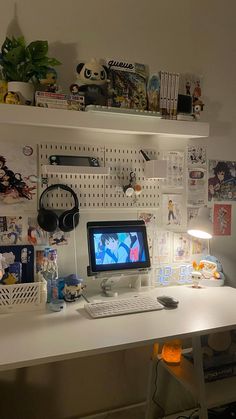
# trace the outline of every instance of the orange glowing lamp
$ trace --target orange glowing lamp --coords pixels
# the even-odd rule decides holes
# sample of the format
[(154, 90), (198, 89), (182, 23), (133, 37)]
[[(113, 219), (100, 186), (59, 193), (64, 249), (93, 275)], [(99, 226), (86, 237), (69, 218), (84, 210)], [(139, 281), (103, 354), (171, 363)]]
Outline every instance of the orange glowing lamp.
[(177, 339), (164, 343), (162, 350), (162, 358), (166, 363), (174, 365), (177, 364), (179, 364), (181, 359), (182, 347), (181, 340)]

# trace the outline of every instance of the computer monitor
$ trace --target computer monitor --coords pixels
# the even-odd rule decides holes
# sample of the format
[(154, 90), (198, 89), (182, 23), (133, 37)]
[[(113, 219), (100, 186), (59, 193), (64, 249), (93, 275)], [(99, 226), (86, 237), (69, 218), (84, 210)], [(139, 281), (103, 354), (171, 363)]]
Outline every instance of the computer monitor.
[(145, 222), (138, 220), (133, 220), (129, 221), (111, 221), (87, 222), (89, 265), (88, 274), (93, 275), (100, 273), (109, 271), (136, 270), (146, 269), (150, 267), (150, 261)]

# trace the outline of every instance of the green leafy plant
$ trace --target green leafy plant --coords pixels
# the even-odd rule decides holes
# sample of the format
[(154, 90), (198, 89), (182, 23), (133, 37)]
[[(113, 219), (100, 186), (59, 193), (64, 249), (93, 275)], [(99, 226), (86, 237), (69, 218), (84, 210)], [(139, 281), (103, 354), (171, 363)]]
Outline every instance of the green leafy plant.
[(48, 49), (48, 42), (46, 41), (39, 40), (32, 42), (27, 46), (24, 37), (14, 38), (10, 39), (7, 36), (1, 48), (0, 60), (0, 64), (5, 81), (20, 81), (24, 82), (33, 81), (37, 81), (46, 75), (48, 68), (61, 64), (57, 59), (47, 57)]

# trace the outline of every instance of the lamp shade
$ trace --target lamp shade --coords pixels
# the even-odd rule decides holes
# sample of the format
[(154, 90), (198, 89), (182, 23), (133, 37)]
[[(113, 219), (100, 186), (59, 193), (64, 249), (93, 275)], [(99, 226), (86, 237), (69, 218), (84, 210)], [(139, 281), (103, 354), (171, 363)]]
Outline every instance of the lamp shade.
[(188, 228), (188, 234), (195, 237), (202, 239), (211, 239), (213, 234), (213, 226), (211, 221), (210, 220), (210, 212), (209, 208), (205, 207), (200, 207), (197, 216), (194, 218), (190, 220)]

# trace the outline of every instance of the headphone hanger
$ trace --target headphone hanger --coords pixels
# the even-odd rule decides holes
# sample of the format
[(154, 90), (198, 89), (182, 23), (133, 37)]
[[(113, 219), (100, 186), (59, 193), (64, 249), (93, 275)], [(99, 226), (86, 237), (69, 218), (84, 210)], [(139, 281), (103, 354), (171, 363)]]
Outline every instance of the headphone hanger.
[[(38, 216), (37, 218), (39, 226), (44, 230), (48, 232), (53, 232), (57, 230), (57, 228), (64, 232), (69, 232), (75, 229), (75, 228), (79, 223), (79, 216), (80, 218), (79, 209), (79, 201), (77, 196), (73, 189), (66, 185), (62, 184), (53, 184), (46, 188), (42, 193), (39, 199), (39, 203)], [(56, 212), (60, 209), (49, 209), (44, 207), (43, 200), (46, 194), (51, 191), (56, 189), (61, 189), (70, 193), (74, 200), (74, 206), (70, 209), (62, 210), (62, 212), (59, 216)]]
[(77, 196), (73, 189), (66, 185), (62, 184), (54, 184), (49, 186), (42, 192), (42, 193), (39, 200), (39, 210), (41, 209), (45, 209), (44, 205), (43, 204), (43, 199), (46, 194), (51, 191), (57, 189), (61, 189), (71, 193), (74, 199), (74, 207), (72, 208), (78, 208), (79, 211), (79, 201)]

